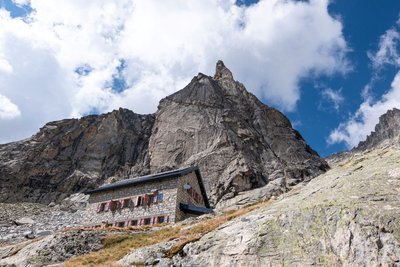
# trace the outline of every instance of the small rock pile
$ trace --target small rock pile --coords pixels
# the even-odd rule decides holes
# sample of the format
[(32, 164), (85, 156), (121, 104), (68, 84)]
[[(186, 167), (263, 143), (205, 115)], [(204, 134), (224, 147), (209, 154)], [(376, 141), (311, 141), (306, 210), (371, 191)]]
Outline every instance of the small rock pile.
[(84, 209), (86, 205), (86, 196), (79, 194), (75, 194), (68, 198), (58, 205), (52, 203), (46, 206), (46, 205), (35, 203), (0, 203), (0, 244), (9, 243), (16, 243), (26, 239), (32, 239), (37, 237), (50, 235), (59, 230), (66, 228), (78, 227), (82, 225), (84, 213)]
[(23, 242), (15, 245), (0, 247), (0, 266), (8, 267), (23, 266), (37, 267), (44, 266), (61, 266), (62, 263), (70, 258), (94, 251), (100, 250), (103, 246), (101, 241), (105, 233), (97, 231), (93, 231), (71, 230), (73, 231), (60, 232), (56, 234), (47, 236), (42, 239), (38, 239), (31, 242)]

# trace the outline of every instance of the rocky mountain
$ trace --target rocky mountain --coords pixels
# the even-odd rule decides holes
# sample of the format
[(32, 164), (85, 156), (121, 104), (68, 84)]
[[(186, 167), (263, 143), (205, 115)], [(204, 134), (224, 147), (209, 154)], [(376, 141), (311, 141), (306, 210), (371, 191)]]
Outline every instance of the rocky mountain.
[(391, 109), (393, 110), (389, 110), (384, 114), (380, 116), (379, 121), (375, 126), (375, 130), (370, 133), (366, 138), (366, 140), (362, 141), (355, 147), (348, 151), (338, 153), (330, 156), (326, 159), (332, 166), (343, 160), (347, 159), (353, 156), (358, 153), (362, 153), (369, 150), (378, 148), (384, 146), (396, 145), (400, 143), (400, 110), (395, 108)]
[(59, 121), (46, 124), (38, 133), (29, 139), (0, 146), (0, 202), (28, 201), (46, 203), (61, 200), (72, 193), (95, 187), (105, 182), (196, 164), (199, 166), (204, 178), (207, 191), (214, 205), (234, 197), (240, 192), (265, 186), (264, 196), (277, 195), (288, 190), (300, 182), (309, 180), (330, 168), (306, 143), (299, 133), (293, 129), (288, 119), (280, 112), (263, 104), (240, 83), (234, 80), (232, 73), (219, 60), (214, 78), (200, 73), (183, 89), (161, 100), (157, 112), (149, 115), (138, 115), (124, 108), (107, 114)]
[(375, 127), (375, 131), (371, 132), (371, 134), (367, 136), (366, 140), (359, 143), (357, 147), (353, 151), (360, 151), (369, 149), (374, 148), (385, 142), (385, 141), (390, 142), (399, 142), (400, 138), (400, 110), (395, 108), (388, 111), (384, 114), (380, 116), (379, 122)]
[[(0, 207), (0, 266), (243, 266), (400, 266), (400, 153), (399, 132), (400, 110), (394, 109), (381, 116), (379, 123), (369, 137), (356, 148), (342, 155), (331, 158), (331, 169), (309, 181), (316, 174), (324, 171), (328, 167), (309, 147), (281, 113), (262, 104), (239, 83), (234, 80), (229, 70), (220, 62), (214, 77), (199, 74), (182, 90), (162, 100), (155, 115), (138, 115), (124, 109), (103, 115), (49, 123), (30, 139), (1, 146), (1, 179), (12, 173), (17, 181), (24, 181), (22, 174), (18, 175), (17, 169), (32, 170), (40, 166), (44, 172), (56, 167), (64, 171), (71, 162), (80, 167), (71, 167), (71, 172), (83, 173), (83, 178), (72, 180), (70, 174), (63, 183), (76, 186), (61, 191), (56, 182), (29, 191), (29, 183), (14, 184), (8, 180), (8, 188), (20, 187), (21, 192), (36, 192), (39, 201), (61, 198), (71, 192), (127, 176), (191, 164), (199, 164), (205, 177), (208, 189), (218, 207), (215, 212), (170, 225), (162, 225), (150, 228), (136, 227), (129, 229), (77, 229), (85, 213), (80, 207), (85, 201), (79, 193), (63, 200), (60, 204), (44, 205), (36, 203), (3, 203)], [(69, 132), (79, 133), (81, 139), (72, 136), (64, 146), (58, 145)], [(59, 165), (55, 159), (59, 159), (70, 155), (70, 159)], [(89, 153), (77, 152), (82, 145)], [(48, 194), (49, 187), (57, 191), (53, 194)], [(2, 182), (2, 194), (8, 194)], [(269, 196), (287, 191), (276, 198)]]
[(309, 182), (296, 185), (292, 190), (272, 200), (223, 214), (205, 215), (175, 224), (147, 229), (142, 228), (127, 230), (111, 229), (107, 231), (95, 230), (77, 231), (72, 230), (48, 234), (45, 238), (7, 246), (0, 246), (0, 266), (164, 266), (350, 266), (386, 266), (395, 267), (400, 266), (400, 176), (400, 146), (374, 149), (366, 152), (358, 153), (336, 165), (332, 169)]
[(11, 202), (26, 201), (46, 203), (62, 200), (73, 192), (81, 191), (87, 188), (94, 187), (103, 182), (110, 177), (117, 176), (126, 177), (130, 175), (140, 175), (149, 172), (148, 168), (149, 164), (148, 143), (154, 121), (154, 115), (139, 115), (125, 109), (121, 109), (104, 115), (84, 117), (80, 119), (71, 119), (48, 123), (36, 134), (29, 139), (0, 146), (0, 202)]
[(233, 197), (239, 192), (260, 187), (271, 184), (270, 193), (278, 194), (286, 191), (292, 186), (302, 181), (310, 179), (327, 170), (328, 166), (306, 143), (299, 133), (293, 129), (288, 119), (280, 112), (261, 103), (255, 96), (248, 92), (242, 84), (234, 80), (231, 71), (225, 67), (223, 61), (218, 61), (214, 77), (198, 74), (186, 87), (161, 101), (158, 110), (155, 115), (155, 122), (149, 144), (151, 170), (165, 167), (174, 168), (187, 165), (198, 164), (206, 181), (206, 187), (214, 203), (224, 199)]

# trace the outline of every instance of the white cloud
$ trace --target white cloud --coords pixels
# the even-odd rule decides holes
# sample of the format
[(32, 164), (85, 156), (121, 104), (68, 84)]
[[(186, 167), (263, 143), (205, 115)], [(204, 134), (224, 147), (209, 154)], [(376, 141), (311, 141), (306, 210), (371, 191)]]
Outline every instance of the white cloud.
[(12, 102), (6, 96), (0, 95), (0, 119), (6, 120), (15, 118), (21, 115), (21, 113), (17, 105), (16, 105)]
[(334, 90), (330, 88), (326, 88), (321, 91), (321, 94), (324, 99), (325, 100), (332, 103), (336, 111), (339, 111), (339, 109), (341, 105), (344, 101), (345, 100), (341, 92), (341, 89), (337, 90)]
[(373, 66), (376, 71), (371, 79), (370, 83), (366, 85), (362, 91), (361, 95), (364, 101), (359, 108), (347, 121), (343, 122), (335, 129), (331, 133), (328, 139), (328, 144), (333, 144), (343, 142), (350, 148), (354, 147), (361, 141), (365, 140), (366, 136), (368, 135), (374, 130), (375, 126), (379, 121), (379, 117), (390, 109), (400, 107), (400, 71), (397, 72), (391, 84), (391, 88), (378, 100), (374, 100), (371, 95), (372, 87), (374, 84), (376, 78), (376, 74), (387, 64), (391, 65), (397, 68), (400, 66), (400, 57), (398, 49), (400, 42), (400, 34), (397, 28), (393, 27), (387, 31), (380, 38), (379, 47), (376, 53), (369, 52), (368, 55), (372, 62)]
[(374, 130), (375, 126), (379, 121), (379, 117), (390, 109), (400, 107), (400, 72), (398, 72), (395, 77), (391, 85), (391, 89), (385, 94), (382, 97), (379, 101), (375, 102), (370, 99), (362, 104), (354, 115), (347, 121), (340, 124), (329, 136), (328, 143), (332, 144), (334, 143), (345, 142), (350, 149), (355, 146)]
[[(265, 0), (248, 7), (235, 5), (235, 0), (175, 0), (89, 0), (85, 1), (71, 0), (48, 1), (44, 0), (13, 0), (20, 5), (29, 4), (34, 11), (26, 18), (11, 18), (6, 11), (0, 9), (0, 52), (13, 68), (12, 75), (0, 71), (0, 93), (11, 96), (22, 112), (20, 128), (25, 123), (27, 128), (20, 132), (26, 135), (31, 134), (46, 121), (85, 114), (94, 109), (104, 112), (121, 107), (129, 108), (139, 113), (154, 113), (159, 99), (182, 88), (199, 71), (212, 75), (217, 59), (222, 59), (233, 72), (236, 79), (242, 81), (250, 91), (285, 110), (292, 111), (300, 97), (298, 81), (305, 77), (339, 72), (344, 74), (349, 68), (346, 59), (347, 46), (342, 34), (342, 23), (328, 14), (328, 0), (295, 1)], [(126, 88), (120, 93), (109, 87), (122, 59), (126, 62), (126, 67), (121, 75), (126, 81)], [(9, 120), (9, 125), (0, 126), (9, 129), (10, 134), (1, 132), (0, 142), (17, 138), (11, 134), (15, 131)], [(82, 75), (75, 74), (75, 70), (85, 65), (90, 70)], [(32, 114), (39, 119), (32, 120), (27, 114)]]
[(400, 38), (400, 34), (397, 27), (393, 27), (385, 32), (380, 38), (378, 51), (375, 53), (368, 52), (368, 56), (372, 62), (374, 68), (379, 68), (386, 64), (392, 64), (390, 65), (400, 66), (400, 55), (398, 49)]
[(21, 6), (28, 5), (30, 4), (30, 0), (12, 0), (12, 3), (13, 1), (16, 5)]

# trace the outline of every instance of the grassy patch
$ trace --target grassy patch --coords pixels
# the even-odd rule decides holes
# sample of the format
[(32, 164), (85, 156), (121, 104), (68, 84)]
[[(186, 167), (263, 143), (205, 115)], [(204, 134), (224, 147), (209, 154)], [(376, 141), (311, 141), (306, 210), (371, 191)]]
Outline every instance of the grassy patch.
[(129, 229), (120, 231), (120, 233), (108, 234), (103, 240), (104, 249), (84, 255), (73, 258), (66, 262), (64, 266), (69, 267), (97, 266), (104, 267), (117, 267), (116, 262), (125, 256), (132, 250), (142, 247), (151, 245), (179, 238), (176, 244), (167, 251), (165, 256), (170, 258), (181, 252), (186, 244), (197, 241), (204, 235), (214, 230), (223, 224), (233, 219), (248, 213), (261, 207), (268, 205), (271, 201), (263, 201), (222, 215), (211, 219), (204, 220), (184, 229), (179, 224), (154, 231), (139, 233), (129, 233)]
[(130, 252), (131, 250), (165, 241), (177, 236), (180, 230), (180, 227), (169, 227), (161, 230), (148, 233), (131, 234), (125, 233), (110, 235), (106, 236), (103, 240), (104, 249), (99, 251), (76, 257), (66, 262), (64, 266), (69, 267), (92, 266), (105, 266), (109, 267), (116, 266), (116, 262)]

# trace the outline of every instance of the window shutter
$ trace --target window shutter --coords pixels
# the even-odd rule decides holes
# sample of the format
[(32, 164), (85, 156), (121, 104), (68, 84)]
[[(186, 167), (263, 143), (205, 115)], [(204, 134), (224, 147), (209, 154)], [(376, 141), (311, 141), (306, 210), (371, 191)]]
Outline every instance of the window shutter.
[(145, 205), (149, 205), (150, 204), (150, 200), (149, 202), (150, 198), (146, 193), (144, 196), (144, 201), (145, 199), (144, 203)]
[(168, 224), (169, 220), (169, 216), (166, 216), (166, 221)]
[(128, 200), (126, 199), (122, 199), (121, 202), (121, 207), (122, 209), (127, 207), (128, 206), (127, 203), (128, 205)]
[(100, 212), (101, 204), (100, 202), (97, 206), (97, 208), (96, 212), (99, 213)]
[(112, 202), (107, 202), (105, 206), (105, 210), (104, 208), (105, 211), (109, 211), (110, 207), (110, 203)]
[(159, 193), (157, 197), (158, 201), (159, 202), (163, 202), (163, 193)]
[(111, 201), (110, 205), (110, 209), (111, 211), (115, 211), (116, 207), (117, 201)]
[(154, 201), (155, 204), (158, 203), (158, 193), (156, 192), (153, 193)]

